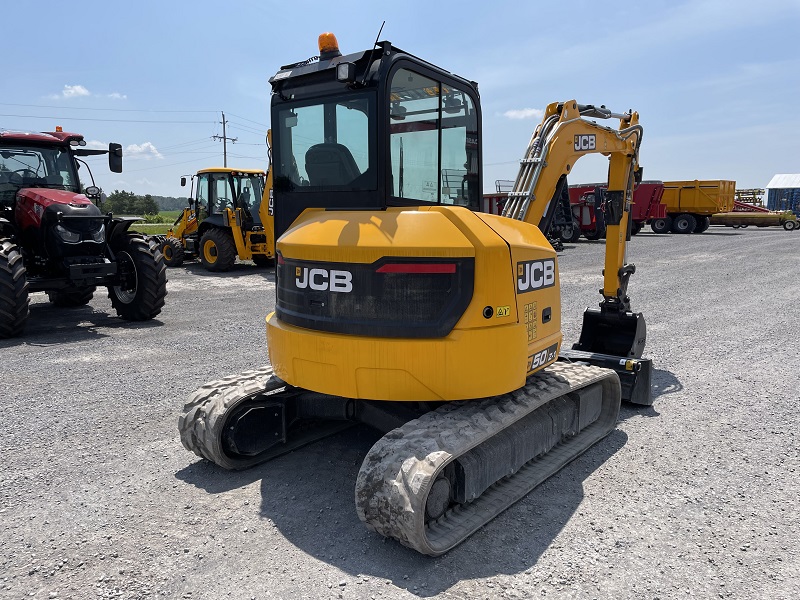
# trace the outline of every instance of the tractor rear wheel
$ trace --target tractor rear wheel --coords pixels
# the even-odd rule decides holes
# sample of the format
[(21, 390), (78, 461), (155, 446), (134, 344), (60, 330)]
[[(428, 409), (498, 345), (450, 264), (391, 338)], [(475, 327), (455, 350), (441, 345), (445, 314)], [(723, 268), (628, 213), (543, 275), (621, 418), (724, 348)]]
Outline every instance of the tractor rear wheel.
[(61, 290), (49, 291), (47, 293), (49, 299), (55, 306), (62, 307), (74, 307), (86, 305), (91, 300), (96, 289), (95, 286), (87, 286), (85, 287), (79, 287)]
[(140, 321), (152, 319), (161, 312), (166, 294), (166, 269), (161, 252), (151, 247), (146, 240), (139, 236), (127, 234), (112, 244), (112, 249), (116, 255), (119, 279), (116, 285), (108, 285), (108, 291), (112, 306), (121, 318), (133, 321)]
[(686, 234), (694, 232), (697, 224), (696, 218), (692, 215), (687, 213), (683, 213), (674, 218), (672, 225), (672, 233)]
[(651, 222), (651, 228), (653, 232), (659, 234), (663, 234), (667, 233), (671, 230), (672, 226), (672, 219), (669, 215), (665, 217), (660, 219), (653, 219)]
[(200, 250), (199, 254), (201, 263), (207, 271), (218, 272), (227, 271), (234, 265), (236, 257), (236, 251), (234, 242), (231, 235), (226, 231), (219, 228), (211, 228), (202, 237), (200, 241)]
[(167, 237), (161, 245), (160, 249), (163, 255), (165, 264), (169, 267), (178, 267), (184, 262), (184, 249), (181, 241), (176, 238)]
[(29, 314), (29, 303), (27, 273), (22, 256), (17, 246), (6, 240), (1, 240), (0, 245), (0, 339), (13, 337), (19, 335), (23, 330)]

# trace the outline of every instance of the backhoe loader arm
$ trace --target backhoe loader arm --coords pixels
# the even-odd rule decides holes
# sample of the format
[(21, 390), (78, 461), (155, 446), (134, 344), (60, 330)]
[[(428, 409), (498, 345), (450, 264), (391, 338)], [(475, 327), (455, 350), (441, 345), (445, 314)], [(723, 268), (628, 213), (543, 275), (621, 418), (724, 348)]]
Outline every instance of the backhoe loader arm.
[[(638, 152), (642, 137), (642, 128), (638, 122), (638, 112), (616, 114), (602, 106), (583, 105), (570, 101), (562, 103), (553, 103), (548, 106), (542, 121), (534, 132), (503, 213), (507, 217), (531, 223), (540, 227), (549, 222), (551, 212), (555, 207), (555, 199), (566, 176), (579, 158), (587, 154), (599, 153), (609, 157), (608, 188), (604, 210), (607, 227), (603, 295), (605, 308), (620, 311), (631, 310), (626, 292), (628, 278), (636, 268), (625, 264), (626, 243), (628, 238), (629, 217), (635, 173), (639, 171)], [(620, 124), (617, 130), (600, 125), (586, 118), (619, 118)]]

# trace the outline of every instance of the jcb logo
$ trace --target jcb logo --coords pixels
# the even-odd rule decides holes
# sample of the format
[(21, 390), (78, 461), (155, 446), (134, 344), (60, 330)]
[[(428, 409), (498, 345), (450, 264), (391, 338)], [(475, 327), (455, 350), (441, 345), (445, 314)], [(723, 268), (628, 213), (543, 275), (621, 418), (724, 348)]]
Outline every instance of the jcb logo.
[(296, 285), (298, 289), (304, 289), (309, 288), (316, 291), (351, 292), (353, 288), (352, 281), (352, 273), (340, 270), (329, 270), (318, 268), (296, 267)]
[(520, 262), (517, 265), (517, 292), (522, 293), (554, 286), (555, 284), (555, 259), (545, 259), (541, 260)]
[(574, 135), (574, 151), (588, 151), (596, 149), (596, 134), (583, 134), (581, 135)]

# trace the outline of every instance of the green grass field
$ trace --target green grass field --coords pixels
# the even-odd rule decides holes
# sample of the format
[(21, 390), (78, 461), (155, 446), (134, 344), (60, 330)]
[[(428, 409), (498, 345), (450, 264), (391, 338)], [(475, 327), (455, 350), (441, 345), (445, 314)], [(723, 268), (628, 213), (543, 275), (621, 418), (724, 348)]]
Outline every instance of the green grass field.
[[(182, 210), (174, 210), (170, 211), (160, 211), (159, 216), (165, 222), (161, 223), (146, 223), (143, 221), (134, 223), (131, 228), (132, 229), (148, 235), (162, 235), (167, 233), (168, 229), (172, 226), (174, 222), (182, 212)], [(139, 215), (131, 215), (134, 216), (141, 216)]]

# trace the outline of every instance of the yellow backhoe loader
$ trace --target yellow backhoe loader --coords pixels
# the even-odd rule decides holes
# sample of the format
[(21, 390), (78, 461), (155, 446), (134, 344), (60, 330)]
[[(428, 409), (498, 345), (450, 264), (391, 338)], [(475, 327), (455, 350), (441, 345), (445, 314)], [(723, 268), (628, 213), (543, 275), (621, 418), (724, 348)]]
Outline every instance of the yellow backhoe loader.
[[(320, 58), (285, 66), (271, 79), (275, 216), (277, 241), (276, 310), (267, 316), (267, 337), (271, 366), (206, 384), (191, 396), (178, 421), (183, 446), (227, 469), (247, 468), (358, 421), (386, 433), (365, 456), (355, 484), (356, 512), (368, 528), (431, 556), (445, 553), (615, 428), (621, 400), (650, 405), (651, 360), (642, 357), (646, 336), (643, 315), (632, 312), (626, 289), (634, 267), (624, 260), (630, 233), (629, 214), (642, 134), (637, 112), (620, 113), (572, 101), (550, 104), (531, 141), (502, 216), (474, 212), (482, 192), (481, 114), (477, 85), (382, 41), (376, 49), (342, 56), (329, 33), (320, 37)], [(586, 310), (580, 341), (571, 349), (562, 348), (560, 285), (556, 253), (543, 234), (576, 160), (591, 152), (609, 156), (604, 284), (599, 308)], [(605, 127), (589, 119), (618, 118), (619, 128)]]
[[(191, 177), (190, 205), (185, 208), (165, 237), (160, 240), (162, 253), (166, 264), (171, 267), (179, 266), (187, 259), (197, 258), (208, 271), (227, 271), (232, 267), (237, 257), (243, 260), (253, 260), (257, 266), (266, 266), (272, 264), (275, 254), (273, 217), (269, 202), (271, 190), (271, 174), (262, 170), (223, 168), (202, 169)], [(186, 186), (187, 178), (181, 177), (181, 185)]]

